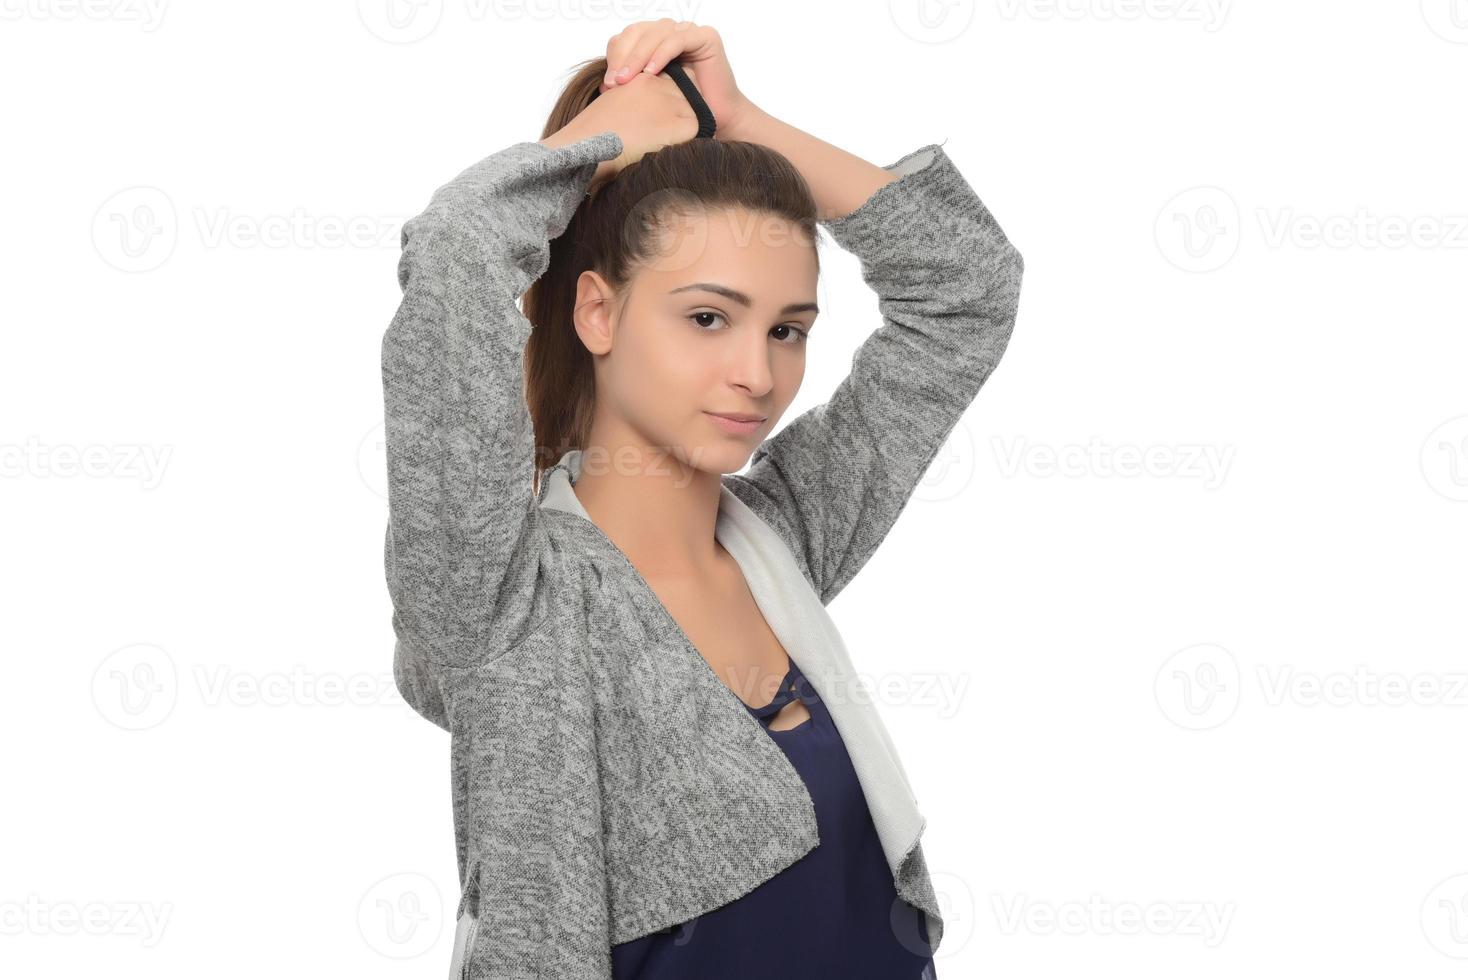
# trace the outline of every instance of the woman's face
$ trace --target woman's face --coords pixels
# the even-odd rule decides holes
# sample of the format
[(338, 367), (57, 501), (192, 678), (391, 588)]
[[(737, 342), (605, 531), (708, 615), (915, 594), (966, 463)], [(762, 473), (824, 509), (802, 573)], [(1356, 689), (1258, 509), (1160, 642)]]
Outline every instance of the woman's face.
[[(593, 355), (597, 392), (593, 441), (614, 450), (624, 445), (671, 456), (696, 469), (720, 475), (741, 470), (758, 444), (768, 437), (797, 393), (804, 374), (808, 335), (816, 318), (817, 258), (815, 246), (791, 221), (742, 209), (724, 209), (670, 218), (652, 256), (635, 267), (623, 296), (617, 297), (596, 272), (584, 272), (578, 285), (576, 322), (579, 335)], [(746, 425), (720, 420), (719, 415), (754, 416), (758, 421)]]

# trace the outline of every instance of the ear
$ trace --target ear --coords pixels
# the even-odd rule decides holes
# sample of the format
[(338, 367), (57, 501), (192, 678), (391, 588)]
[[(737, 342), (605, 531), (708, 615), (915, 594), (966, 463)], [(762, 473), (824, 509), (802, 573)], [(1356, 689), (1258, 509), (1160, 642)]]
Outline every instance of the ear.
[(592, 270), (585, 270), (577, 278), (573, 318), (575, 329), (583, 344), (592, 355), (607, 354), (611, 349), (614, 330), (614, 306), (615, 294), (609, 283), (598, 273)]

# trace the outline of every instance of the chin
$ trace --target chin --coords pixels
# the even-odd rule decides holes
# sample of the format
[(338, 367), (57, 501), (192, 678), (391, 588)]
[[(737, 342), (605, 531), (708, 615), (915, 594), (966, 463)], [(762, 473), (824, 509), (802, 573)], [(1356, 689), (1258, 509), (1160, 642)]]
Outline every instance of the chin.
[(682, 461), (691, 468), (718, 476), (739, 471), (747, 464), (758, 441), (750, 439), (746, 445), (732, 438), (715, 442), (699, 442), (685, 445), (685, 453), (681, 455)]

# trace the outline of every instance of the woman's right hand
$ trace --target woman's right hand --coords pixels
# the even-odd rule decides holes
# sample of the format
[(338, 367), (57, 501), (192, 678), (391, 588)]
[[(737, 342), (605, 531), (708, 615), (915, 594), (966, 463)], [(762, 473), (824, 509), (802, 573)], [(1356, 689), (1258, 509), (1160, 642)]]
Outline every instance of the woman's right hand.
[(623, 152), (618, 157), (600, 163), (592, 182), (594, 188), (646, 154), (672, 144), (692, 140), (698, 133), (698, 120), (689, 102), (672, 78), (664, 74), (639, 73), (636, 77), (601, 94), (560, 130), (539, 141), (543, 145), (553, 148), (575, 142), (609, 130), (615, 131), (622, 140)]

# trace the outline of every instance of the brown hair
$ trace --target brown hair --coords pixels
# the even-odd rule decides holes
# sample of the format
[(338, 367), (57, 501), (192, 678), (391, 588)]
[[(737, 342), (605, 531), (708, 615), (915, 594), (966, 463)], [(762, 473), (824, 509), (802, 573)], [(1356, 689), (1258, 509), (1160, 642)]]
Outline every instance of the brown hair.
[[(786, 219), (813, 245), (817, 240), (817, 210), (809, 186), (797, 168), (784, 155), (757, 143), (693, 138), (647, 153), (592, 191), (579, 205), (562, 235), (551, 241), (546, 271), (524, 294), (520, 308), (533, 327), (525, 352), (526, 400), (533, 423), (535, 451), (534, 490), (538, 494), (542, 474), (570, 449), (584, 449), (594, 413), (595, 391), (592, 358), (575, 331), (572, 317), (577, 279), (584, 270), (596, 270), (619, 293), (627, 286), (635, 262), (650, 255), (661, 220), (671, 213), (730, 207)], [(553, 108), (540, 139), (562, 129), (599, 95), (599, 86), (609, 66), (604, 57), (580, 63)]]

